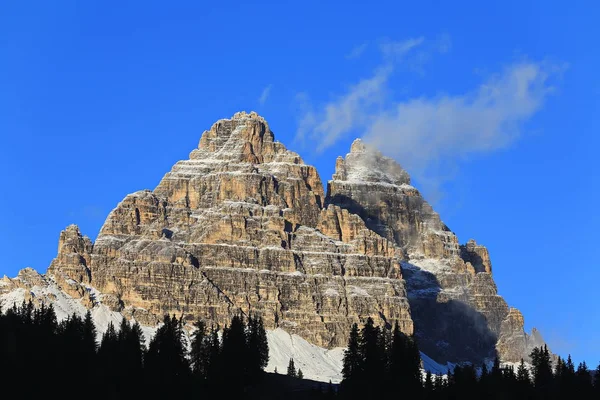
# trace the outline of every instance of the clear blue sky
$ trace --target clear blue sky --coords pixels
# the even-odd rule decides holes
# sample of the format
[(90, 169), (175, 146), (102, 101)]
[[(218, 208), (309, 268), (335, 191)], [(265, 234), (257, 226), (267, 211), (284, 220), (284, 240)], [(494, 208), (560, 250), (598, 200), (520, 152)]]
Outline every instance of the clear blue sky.
[(600, 81), (598, 7), (594, 2), (505, 1), (492, 6), (479, 2), (343, 2), (239, 3), (90, 1), (12, 2), (0, 4), (0, 176), (1, 180), (0, 273), (11, 276), (27, 265), (44, 272), (56, 252), (59, 231), (73, 222), (94, 239), (107, 214), (129, 192), (154, 187), (175, 162), (186, 157), (213, 122), (241, 110), (255, 110), (267, 118), (277, 138), (318, 168), (324, 181), (331, 177), (336, 156), (345, 154), (354, 136), (368, 137), (403, 164), (461, 242), (473, 238), (489, 247), (500, 294), (524, 312), (527, 327), (537, 326), (555, 351), (595, 365), (600, 359), (598, 296), (598, 207), (600, 193), (597, 164)]

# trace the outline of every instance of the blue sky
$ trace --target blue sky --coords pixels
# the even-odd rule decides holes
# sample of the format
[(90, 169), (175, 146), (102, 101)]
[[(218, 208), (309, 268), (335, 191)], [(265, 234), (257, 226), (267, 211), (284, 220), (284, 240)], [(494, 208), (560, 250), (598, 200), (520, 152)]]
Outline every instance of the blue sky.
[(508, 1), (492, 5), (474, 2), (384, 2), (356, 4), (327, 2), (220, 3), (188, 2), (82, 2), (61, 1), (55, 2), (3, 2), (0, 9), (0, 175), (2, 182), (0, 240), (0, 274), (13, 275), (27, 265), (44, 272), (56, 253), (59, 231), (74, 222), (94, 239), (107, 215), (128, 192), (154, 187), (176, 161), (187, 157), (210, 124), (239, 110), (255, 110), (267, 119), (278, 140), (301, 154), (306, 162), (317, 166), (324, 182), (331, 177), (336, 156), (346, 154), (353, 139), (362, 136), (374, 142), (408, 169), (417, 185), (463, 243), (472, 237), (489, 248), (500, 295), (524, 313), (527, 327), (537, 326), (555, 351), (595, 365), (600, 359), (600, 315), (597, 311), (597, 287), (600, 276), (597, 250), (599, 189), (597, 158), (600, 93), (597, 6), (592, 2), (571, 2), (566, 9), (555, 2)]

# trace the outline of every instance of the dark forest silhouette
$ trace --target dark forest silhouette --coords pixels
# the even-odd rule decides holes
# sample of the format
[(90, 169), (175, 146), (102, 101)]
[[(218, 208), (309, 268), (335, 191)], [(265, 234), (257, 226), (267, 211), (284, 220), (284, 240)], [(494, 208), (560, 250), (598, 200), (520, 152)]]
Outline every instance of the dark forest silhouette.
[(203, 320), (197, 321), (188, 347), (184, 333), (182, 319), (166, 315), (156, 333), (147, 345), (139, 323), (129, 323), (124, 317), (118, 328), (110, 323), (100, 342), (96, 342), (96, 329), (89, 310), (83, 319), (74, 314), (59, 323), (52, 305), (36, 308), (30, 301), (19, 306), (15, 305), (0, 315), (0, 376), (3, 384), (19, 386), (23, 398), (52, 395), (64, 397), (117, 399), (126, 398), (172, 398), (176, 396), (217, 394), (234, 397), (243, 395), (261, 383), (268, 360), (268, 348), (266, 334), (261, 318), (234, 316), (219, 338), (217, 325), (208, 329)]
[(373, 320), (369, 318), (361, 331), (355, 323), (352, 328), (343, 363), (343, 379), (340, 389), (340, 396), (346, 399), (387, 398), (403, 398), (435, 400), (462, 399), (600, 399), (600, 364), (593, 373), (583, 361), (576, 369), (570, 357), (566, 361), (559, 357), (553, 365), (551, 356), (546, 346), (534, 349), (531, 354), (531, 370), (527, 368), (523, 359), (516, 370), (509, 366), (502, 367), (497, 357), (490, 369), (484, 363), (480, 368), (467, 363), (457, 366), (444, 377), (438, 374), (434, 376), (429, 372), (422, 376), (420, 355), (415, 338), (402, 334), (397, 325), (391, 330), (374, 326)]
[(219, 326), (208, 327), (204, 320), (198, 320), (187, 344), (182, 319), (166, 315), (153, 338), (147, 344), (139, 324), (125, 319), (116, 327), (110, 324), (98, 344), (95, 326), (89, 310), (83, 319), (75, 314), (59, 323), (52, 305), (37, 308), (29, 301), (0, 312), (0, 380), (5, 388), (16, 388), (22, 398), (57, 395), (63, 398), (100, 399), (202, 397), (284, 399), (319, 398), (364, 399), (368, 398), (457, 399), (600, 399), (600, 366), (592, 372), (584, 362), (575, 367), (569, 355), (565, 361), (559, 357), (554, 363), (547, 347), (533, 349), (530, 370), (522, 360), (518, 368), (502, 367), (497, 358), (489, 370), (485, 364), (478, 368), (468, 364), (457, 366), (445, 376), (422, 373), (420, 355), (416, 339), (402, 333), (397, 325), (392, 329), (376, 327), (370, 317), (360, 330), (356, 323), (352, 327), (343, 363), (343, 380), (339, 387), (304, 380), (302, 372), (290, 361), (286, 375), (263, 373), (269, 358), (266, 332), (261, 318), (234, 316), (219, 337)]

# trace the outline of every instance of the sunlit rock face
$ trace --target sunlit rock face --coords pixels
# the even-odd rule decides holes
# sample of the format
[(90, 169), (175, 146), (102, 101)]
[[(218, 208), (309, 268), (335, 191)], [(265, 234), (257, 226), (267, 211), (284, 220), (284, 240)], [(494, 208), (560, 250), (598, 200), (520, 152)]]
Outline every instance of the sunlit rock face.
[(329, 183), (326, 204), (335, 205), (361, 217), (369, 228), (394, 243), (404, 256), (402, 266), (417, 337), (423, 351), (438, 361), (481, 361), (496, 354), (506, 361), (517, 361), (528, 354), (532, 340), (523, 330), (523, 319), (518, 310), (510, 308), (498, 293), (491, 274), (491, 263), (488, 250), (471, 239), (464, 245), (459, 245), (458, 239), (442, 221), (439, 216), (411, 184), (409, 175), (398, 163), (357, 139), (344, 159), (340, 156), (336, 162), (336, 171)]
[[(406, 334), (416, 333), (421, 349), (438, 362), (479, 361), (498, 352), (505, 361), (519, 361), (535, 343), (544, 343), (537, 333), (529, 337), (523, 330), (523, 317), (496, 293), (488, 250), (471, 239), (463, 246), (412, 184), (408, 173), (396, 162), (357, 140), (345, 158), (337, 158), (335, 174), (329, 182), (326, 196), (317, 170), (276, 140), (267, 122), (257, 114), (243, 112), (219, 121), (202, 133), (198, 147), (191, 152), (188, 159), (177, 162), (153, 190), (140, 190), (125, 197), (108, 216), (94, 244), (73, 225), (60, 234), (58, 255), (44, 276), (25, 269), (17, 278), (0, 280), (0, 294), (8, 299), (15, 290), (38, 301), (62, 299), (57, 287), (87, 308), (106, 308), (146, 325), (155, 326), (166, 312), (191, 322), (199, 317), (224, 327), (235, 313), (261, 315), (268, 329), (282, 328), (322, 347), (346, 346), (351, 325), (372, 317), (379, 326), (398, 324)], [(39, 287), (52, 288), (35, 297)]]
[[(177, 162), (153, 191), (145, 190), (128, 195), (108, 216), (91, 251), (84, 249), (68, 250), (92, 261), (82, 264), (90, 270), (91, 284), (103, 294), (103, 302), (134, 316), (140, 315), (146, 320), (167, 313), (174, 313), (190, 320), (201, 317), (223, 326), (239, 311), (261, 315), (268, 328), (282, 327), (320, 346), (329, 347), (345, 345), (350, 326), (372, 317), (380, 324), (398, 322), (404, 332), (413, 333), (413, 326), (400, 266), (401, 256), (392, 242), (368, 229), (361, 218), (335, 205), (323, 208), (324, 196), (323, 186), (315, 168), (305, 164), (299, 156), (276, 141), (266, 121), (255, 113), (238, 113), (230, 119), (220, 120), (202, 134), (198, 148), (191, 151), (189, 159)], [(85, 279), (76, 262), (60, 254), (50, 271), (55, 274), (67, 276), (79, 282)]]

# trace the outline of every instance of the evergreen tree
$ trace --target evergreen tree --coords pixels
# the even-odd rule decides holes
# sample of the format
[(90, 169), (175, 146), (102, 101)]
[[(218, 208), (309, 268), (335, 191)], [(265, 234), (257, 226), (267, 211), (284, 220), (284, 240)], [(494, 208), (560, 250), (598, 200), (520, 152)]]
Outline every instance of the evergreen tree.
[[(36, 391), (53, 384), (56, 380), (55, 376), (61, 368), (60, 364), (62, 348), (62, 343), (57, 336), (58, 325), (56, 315), (52, 305), (47, 306), (43, 303), (39, 307), (33, 311), (33, 323), (29, 328), (34, 330), (32, 337), (33, 339), (30, 344), (31, 353), (35, 356), (29, 359), (28, 373), (32, 376), (36, 376), (38, 383), (35, 388)], [(6, 332), (0, 332), (0, 347), (3, 343), (10, 344), (10, 333), (7, 338)], [(13, 366), (13, 363), (5, 359), (9, 354), (3, 354), (1, 347), (0, 350), (0, 364), (6, 362)], [(43, 392), (38, 392), (39, 397), (43, 395)], [(0, 375), (9, 378), (6, 374)], [(36, 395), (36, 393), (32, 393), (32, 397)]]
[(192, 335), (190, 354), (190, 360), (193, 376), (194, 374), (195, 379), (204, 380), (206, 377), (206, 371), (204, 371), (204, 361), (207, 356), (204, 346), (205, 346), (207, 335), (205, 321), (198, 319), (194, 325), (196, 329)]
[(593, 394), (593, 385), (591, 373), (587, 365), (584, 360), (584, 362), (579, 363), (578, 367), (575, 373), (575, 386), (577, 391), (581, 398), (590, 398)]
[(88, 310), (86, 313), (83, 323), (83, 346), (85, 350), (85, 354), (89, 361), (93, 361), (93, 359), (96, 353), (98, 345), (96, 339), (97, 331), (94, 323), (92, 319), (91, 312)]
[(575, 388), (576, 381), (575, 372), (575, 367), (572, 360), (570, 354), (567, 359), (568, 360), (564, 360), (559, 357), (557, 361), (554, 376), (554, 383), (555, 393), (558, 393), (558, 397), (565, 397), (569, 395)]
[(130, 325), (127, 319), (123, 316), (120, 324), (117, 336), (118, 340), (120, 343), (124, 343), (130, 331)]
[(263, 323), (262, 318), (258, 317), (249, 317), (246, 335), (246, 339), (248, 352), (248, 373), (251, 379), (255, 380), (262, 372), (268, 363), (269, 357), (268, 343)]
[(522, 384), (530, 385), (531, 381), (529, 373), (529, 371), (525, 365), (524, 360), (522, 357), (517, 371), (517, 381), (521, 383)]
[(502, 369), (500, 363), (499, 357), (496, 354), (490, 373), (490, 383), (492, 387), (497, 388), (501, 387), (502, 381), (503, 380)]
[(400, 331), (398, 324), (396, 324), (392, 336), (391, 353), (389, 357), (389, 372), (392, 379), (396, 379), (405, 389), (415, 394), (419, 393), (422, 387), (421, 381), (420, 362), (420, 355), (416, 341), (412, 338), (407, 336)]
[(123, 392), (126, 397), (136, 396), (136, 385), (132, 382), (139, 382), (143, 377), (143, 362), (145, 350), (144, 341), (144, 336), (138, 321), (132, 324), (128, 323), (125, 333), (119, 336), (119, 348), (123, 350), (118, 358), (122, 366), (120, 370), (120, 387), (123, 388)]
[(343, 378), (342, 385), (344, 387), (350, 386), (358, 380), (360, 373), (361, 356), (359, 346), (359, 333), (358, 326), (355, 322), (351, 328), (349, 336), (348, 345), (344, 353), (342, 374)]
[(119, 345), (117, 333), (112, 322), (110, 322), (102, 337), (98, 351), (98, 371), (100, 372), (102, 381), (106, 383), (102, 388), (103, 392), (102, 397), (116, 398), (118, 395), (120, 375), (121, 375), (121, 366), (119, 362)]
[(231, 320), (230, 325), (223, 330), (223, 339), (221, 349), (222, 366), (224, 367), (229, 380), (235, 382), (239, 386), (228, 384), (226, 389), (231, 390), (240, 390), (247, 381), (249, 366), (251, 362), (248, 358), (249, 353), (246, 344), (246, 335), (244, 322), (241, 315), (235, 315)]
[(369, 317), (362, 329), (359, 344), (359, 348), (362, 364), (359, 389), (365, 389), (368, 383), (371, 395), (375, 397), (379, 396), (382, 389), (384, 389), (385, 366), (383, 360), (380, 337), (381, 333), (379, 327), (375, 327), (373, 319)]
[(296, 373), (297, 378), (302, 379), (303, 379), (303, 374), (301, 370), (302, 369), (298, 369), (297, 374)]
[(574, 376), (575, 372), (575, 368), (570, 354), (569, 354), (566, 362), (565, 365), (567, 372), (570, 376)]
[(296, 377), (296, 371), (294, 363), (293, 358), (291, 358), (288, 365), (287, 370), (287, 375), (292, 377)]
[(565, 365), (565, 363), (563, 359), (559, 356), (558, 355), (554, 371), (554, 377), (557, 382), (561, 381), (564, 375)]
[(81, 368), (81, 355), (85, 353), (84, 334), (84, 322), (78, 315), (74, 313), (65, 320), (59, 326), (60, 341), (59, 346), (61, 347), (62, 355), (60, 359), (61, 366), (59, 367), (74, 383), (74, 389), (77, 390), (83, 389), (84, 376), (88, 372), (86, 369), (87, 365)]
[(530, 355), (532, 361), (533, 379), (534, 387), (538, 395), (539, 396), (547, 398), (551, 396), (552, 390), (553, 376), (549, 353), (545, 344), (544, 347), (534, 348)]
[(424, 398), (429, 399), (433, 398), (434, 386), (433, 380), (431, 372), (427, 369), (424, 384)]
[(24, 301), (22, 314), (23, 320), (24, 323), (28, 325), (33, 323), (33, 318), (34, 306), (31, 297), (25, 305), (25, 301)]
[(35, 322), (42, 332), (43, 335), (47, 337), (53, 336), (57, 333), (58, 327), (57, 317), (54, 308), (52, 304), (46, 307), (42, 304), (41, 308), (38, 314), (38, 318)]
[[(163, 321), (149, 345), (146, 357), (146, 363), (149, 383), (161, 381), (165, 391), (169, 388), (169, 392), (172, 396), (182, 394), (189, 372), (189, 368), (184, 341), (182, 324), (182, 320), (177, 320), (174, 314), (172, 317), (165, 315)], [(155, 395), (165, 395), (166, 392), (162, 392)]]
[(92, 319), (91, 312), (88, 310), (85, 315), (83, 322), (82, 331), (80, 361), (82, 369), (86, 371), (87, 374), (94, 374), (97, 366), (96, 361), (96, 354), (98, 346), (96, 338), (96, 334), (97, 334), (95, 325)]
[(134, 370), (139, 371), (142, 369), (145, 350), (145, 338), (142, 331), (140, 324), (136, 321), (131, 327), (129, 334), (127, 338), (128, 346), (127, 346), (130, 350), (131, 362), (131, 366)]
[(218, 325), (212, 327), (209, 337), (207, 339), (207, 349), (208, 355), (204, 369), (206, 372), (206, 378), (209, 385), (213, 387), (217, 384), (221, 369), (221, 346), (218, 335), (219, 328)]
[(518, 383), (516, 374), (513, 366), (509, 365), (502, 369), (502, 379), (501, 386), (502, 384), (501, 396), (506, 397), (514, 397), (513, 395), (518, 389)]
[(103, 335), (98, 352), (99, 359), (102, 367), (101, 370), (112, 369), (112, 365), (115, 360), (118, 353), (118, 337), (113, 324), (110, 322), (106, 330)]
[(521, 359), (519, 366), (517, 370), (516, 378), (515, 393), (516, 397), (520, 399), (528, 399), (532, 398), (532, 384), (529, 369), (527, 368), (523, 359)]

